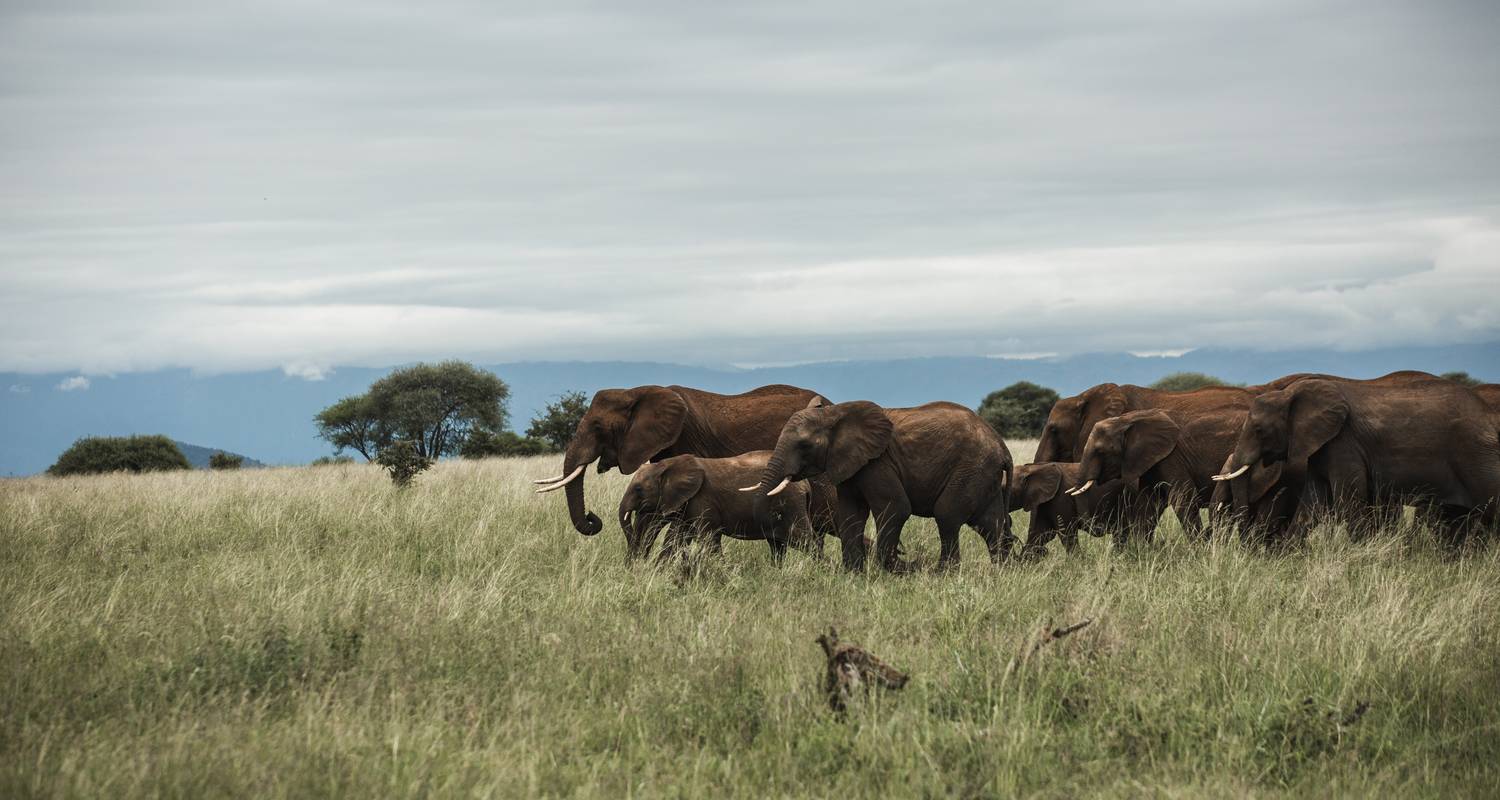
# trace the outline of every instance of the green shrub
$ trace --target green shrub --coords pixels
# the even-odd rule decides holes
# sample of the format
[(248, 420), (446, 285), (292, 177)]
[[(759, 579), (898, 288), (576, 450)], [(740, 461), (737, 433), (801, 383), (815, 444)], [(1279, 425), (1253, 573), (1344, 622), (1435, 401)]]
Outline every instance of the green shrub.
[(245, 460), (243, 456), (220, 451), (211, 455), (209, 461), (209, 468), (216, 470), (236, 470), (241, 468)]
[(984, 398), (976, 412), (1003, 437), (1014, 438), (1034, 438), (1040, 435), (1052, 407), (1060, 397), (1056, 391), (1027, 381), (1020, 381), (1002, 389), (992, 392)]
[(47, 471), (50, 475), (61, 476), (115, 472), (120, 471), (139, 472), (191, 469), (191, 464), (172, 440), (162, 434), (124, 437), (84, 437), (76, 441)]
[(527, 438), (545, 441), (553, 452), (560, 452), (567, 447), (589, 407), (588, 397), (582, 391), (569, 391), (560, 395), (556, 401), (547, 405), (543, 410), (533, 417), (525, 434)]
[(556, 451), (548, 441), (532, 437), (523, 437), (511, 431), (494, 432), (485, 430), (478, 430), (471, 433), (460, 452), (461, 457), (469, 459), (496, 457), (517, 457), (547, 454)]
[(1476, 387), (1481, 385), (1481, 381), (1473, 377), (1465, 371), (1452, 371), (1443, 373), (1439, 377), (1458, 383), (1467, 387)]
[(422, 455), (415, 444), (411, 440), (401, 439), (393, 442), (384, 448), (376, 459), (376, 463), (387, 470), (390, 474), (393, 482), (397, 487), (406, 487), (411, 483), (415, 476), (432, 466), (433, 460)]
[(1207, 387), (1229, 385), (1224, 381), (1216, 377), (1202, 373), (1194, 372), (1178, 372), (1164, 376), (1149, 387), (1160, 391), (1179, 392), (1185, 392)]
[(310, 466), (328, 466), (354, 463), (354, 458), (347, 455), (329, 455), (320, 457), (310, 462)]

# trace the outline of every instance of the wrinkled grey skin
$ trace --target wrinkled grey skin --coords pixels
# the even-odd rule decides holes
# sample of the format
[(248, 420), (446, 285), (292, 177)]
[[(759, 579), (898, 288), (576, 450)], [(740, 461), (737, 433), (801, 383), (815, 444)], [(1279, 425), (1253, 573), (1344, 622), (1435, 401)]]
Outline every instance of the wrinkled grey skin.
[(705, 536), (708, 547), (717, 552), (721, 535), (743, 540), (766, 540), (775, 560), (780, 561), (790, 543), (820, 558), (822, 554), (822, 536), (814, 532), (808, 508), (812, 490), (805, 481), (794, 482), (775, 497), (738, 491), (741, 486), (753, 484), (764, 471), (772, 452), (762, 450), (728, 458), (703, 458), (684, 454), (641, 466), (634, 474), (619, 505), (619, 521), (627, 541), (627, 558), (648, 557), (658, 535), (667, 528), (659, 558), (666, 560), (699, 535)]
[(1008, 490), (1013, 464), (1009, 451), (993, 429), (968, 408), (943, 401), (912, 408), (885, 409), (865, 400), (829, 405), (816, 400), (787, 421), (758, 487), (763, 492), (770, 491), (785, 478), (796, 480), (824, 477), (837, 487), (839, 531), (845, 568), (856, 572), (865, 569), (864, 526), (873, 513), (877, 528), (876, 548), (881, 566), (888, 570), (899, 569), (899, 537), (906, 520), (913, 515), (935, 518), (939, 529), (942, 567), (958, 563), (958, 532), (965, 523), (980, 532), (994, 561), (1009, 556), (1013, 543), (1008, 512)]

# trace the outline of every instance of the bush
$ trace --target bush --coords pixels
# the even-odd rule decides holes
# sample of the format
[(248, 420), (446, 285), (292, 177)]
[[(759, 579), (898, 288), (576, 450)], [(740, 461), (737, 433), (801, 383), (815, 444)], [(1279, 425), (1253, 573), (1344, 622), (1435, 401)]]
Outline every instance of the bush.
[(556, 451), (549, 441), (528, 436), (524, 437), (510, 431), (494, 432), (480, 429), (471, 433), (460, 452), (461, 458), (474, 459), (493, 457), (516, 457), (541, 455)]
[(1052, 407), (1060, 397), (1056, 391), (1027, 381), (1020, 381), (1000, 390), (992, 392), (983, 399), (976, 413), (1004, 438), (1034, 438), (1040, 435)]
[(1465, 371), (1453, 371), (1451, 372), (1442, 373), (1439, 377), (1455, 382), (1470, 388), (1479, 386), (1483, 383), (1470, 375)]
[(420, 453), (416, 445), (410, 440), (401, 439), (393, 442), (382, 450), (375, 461), (390, 473), (393, 483), (398, 487), (404, 488), (410, 484), (416, 475), (426, 470), (432, 465), (433, 461)]
[(569, 391), (560, 395), (556, 401), (547, 405), (540, 413), (533, 417), (526, 432), (526, 437), (546, 441), (553, 452), (559, 452), (565, 449), (574, 435), (580, 422), (587, 411), (589, 405), (587, 396), (582, 391)]
[(220, 451), (211, 455), (209, 461), (209, 467), (214, 470), (236, 470), (242, 468), (244, 461), (244, 457), (240, 455)]
[(329, 466), (355, 463), (353, 457), (346, 455), (331, 455), (320, 457), (310, 462), (310, 466)]
[(139, 472), (191, 469), (191, 464), (172, 440), (162, 435), (123, 437), (86, 437), (78, 440), (47, 470), (48, 474), (59, 476), (115, 472), (120, 471)]
[(1213, 376), (1196, 372), (1176, 372), (1168, 375), (1151, 384), (1150, 388), (1162, 391), (1177, 392), (1184, 392), (1207, 387), (1228, 385), (1225, 381)]

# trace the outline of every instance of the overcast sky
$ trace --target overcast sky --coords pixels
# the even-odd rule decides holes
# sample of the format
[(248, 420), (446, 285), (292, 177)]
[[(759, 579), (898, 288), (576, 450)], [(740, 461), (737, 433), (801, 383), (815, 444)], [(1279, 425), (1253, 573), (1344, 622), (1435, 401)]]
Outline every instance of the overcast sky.
[(1500, 2), (1283, 2), (1008, 4), (993, 2), (544, 2), (64, 2), (0, 3), (0, 370), (112, 373), (183, 365), (206, 371), (276, 368), (311, 378), (336, 365), (385, 365), (418, 359), (629, 359), (750, 364), (914, 355), (1014, 355), (1226, 346), (1351, 348), (1500, 340)]

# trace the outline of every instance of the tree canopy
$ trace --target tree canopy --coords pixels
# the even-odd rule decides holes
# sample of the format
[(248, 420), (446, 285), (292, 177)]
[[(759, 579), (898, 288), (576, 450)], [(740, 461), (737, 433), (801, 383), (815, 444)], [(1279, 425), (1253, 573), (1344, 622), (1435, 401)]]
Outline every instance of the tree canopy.
[(589, 404), (587, 395), (580, 391), (569, 391), (560, 395), (556, 401), (547, 405), (543, 410), (533, 417), (526, 432), (527, 437), (546, 441), (554, 452), (565, 450), (574, 435), (580, 422), (587, 411)]
[(1217, 377), (1197, 372), (1177, 372), (1165, 376), (1151, 384), (1150, 388), (1163, 391), (1182, 392), (1207, 387), (1229, 385), (1224, 381)]
[(163, 435), (140, 435), (125, 437), (82, 437), (65, 451), (47, 471), (51, 475), (60, 476), (124, 471), (139, 472), (191, 469), (191, 464), (172, 440)]
[(400, 368), (374, 382), (365, 394), (344, 398), (315, 416), (319, 436), (334, 445), (336, 452), (351, 448), (369, 460), (378, 460), (380, 452), (397, 440), (409, 441), (416, 458), (431, 459), (457, 454), (473, 431), (503, 431), (508, 419), (509, 388), (498, 376), (461, 361), (447, 361), (436, 364), (421, 364)]
[(1026, 438), (1039, 436), (1053, 405), (1059, 398), (1057, 391), (1026, 381), (1021, 381), (987, 394), (976, 412), (1004, 438)]

